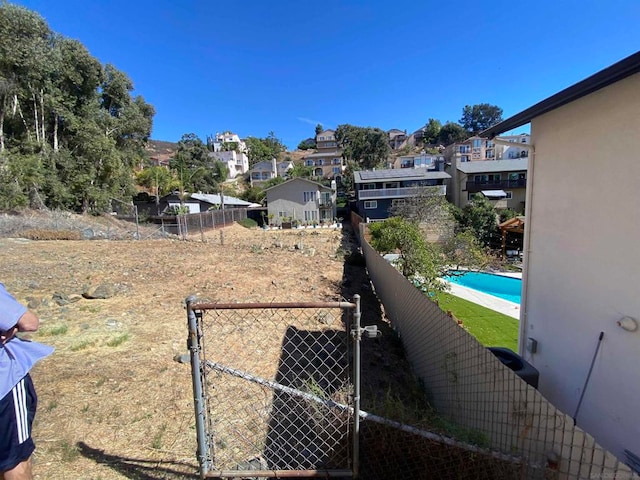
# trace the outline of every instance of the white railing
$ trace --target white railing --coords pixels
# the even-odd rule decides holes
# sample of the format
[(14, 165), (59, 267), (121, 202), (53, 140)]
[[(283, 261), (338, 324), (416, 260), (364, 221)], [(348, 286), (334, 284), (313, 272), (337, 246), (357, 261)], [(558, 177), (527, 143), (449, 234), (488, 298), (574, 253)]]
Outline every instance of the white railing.
[(365, 190), (358, 190), (358, 200), (370, 199), (393, 198), (402, 198), (415, 196), (421, 193), (425, 190), (429, 191), (433, 195), (446, 195), (446, 185), (435, 185), (437, 186), (415, 187), (407, 187), (389, 188)]

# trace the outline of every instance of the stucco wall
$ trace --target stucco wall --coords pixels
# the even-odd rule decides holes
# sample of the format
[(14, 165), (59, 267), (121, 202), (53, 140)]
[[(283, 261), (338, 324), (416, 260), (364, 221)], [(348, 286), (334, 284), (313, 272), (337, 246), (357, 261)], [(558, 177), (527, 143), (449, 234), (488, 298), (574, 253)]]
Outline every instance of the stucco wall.
[(295, 180), (281, 185), (276, 189), (267, 191), (267, 197), (268, 213), (278, 217), (278, 212), (287, 212), (287, 216), (293, 217), (295, 219), (304, 221), (304, 211), (317, 211), (316, 216), (319, 221), (319, 213), (316, 201), (303, 202), (304, 198), (303, 192), (308, 191), (316, 191), (316, 198), (319, 198), (320, 192), (317, 186), (312, 183), (300, 180)]
[[(640, 331), (628, 332), (617, 326), (615, 322), (625, 315), (640, 319), (640, 157), (638, 146), (640, 127), (640, 75), (637, 74), (533, 120), (531, 130), (535, 153), (533, 172), (530, 165), (528, 188), (534, 187), (526, 214), (530, 227), (530, 248), (526, 258), (526, 303), (522, 310), (521, 352), (540, 372), (540, 391), (558, 407), (573, 417), (601, 331), (605, 333), (576, 423), (595, 436), (596, 440), (622, 459), (625, 447), (640, 455)], [(538, 342), (538, 352), (533, 355), (523, 350), (523, 340), (533, 336)]]

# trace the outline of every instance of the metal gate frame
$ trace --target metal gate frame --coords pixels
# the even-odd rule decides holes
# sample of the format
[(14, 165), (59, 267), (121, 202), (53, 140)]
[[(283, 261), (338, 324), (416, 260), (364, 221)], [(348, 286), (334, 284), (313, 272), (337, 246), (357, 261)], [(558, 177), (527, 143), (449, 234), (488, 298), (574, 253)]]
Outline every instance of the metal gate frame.
[[(273, 478), (308, 477), (347, 477), (358, 478), (359, 468), (360, 415), (360, 342), (363, 336), (376, 336), (375, 327), (360, 327), (360, 296), (355, 294), (352, 302), (302, 302), (278, 303), (197, 303), (197, 297), (191, 296), (185, 299), (187, 313), (188, 329), (187, 345), (189, 350), (192, 376), (197, 439), (197, 456), (200, 467), (200, 478), (226, 478), (269, 477)], [(353, 430), (351, 464), (351, 469), (329, 470), (225, 470), (212, 471), (214, 464), (212, 423), (207, 402), (208, 398), (204, 393), (207, 369), (213, 369), (280, 391), (350, 413), (353, 421)], [(204, 333), (202, 327), (203, 314), (207, 310), (239, 310), (312, 309), (337, 309), (353, 311), (351, 326), (347, 325), (346, 334), (351, 338), (353, 359), (352, 366), (353, 396), (349, 405), (344, 405), (264, 379), (258, 378), (241, 371), (208, 361), (204, 357)]]

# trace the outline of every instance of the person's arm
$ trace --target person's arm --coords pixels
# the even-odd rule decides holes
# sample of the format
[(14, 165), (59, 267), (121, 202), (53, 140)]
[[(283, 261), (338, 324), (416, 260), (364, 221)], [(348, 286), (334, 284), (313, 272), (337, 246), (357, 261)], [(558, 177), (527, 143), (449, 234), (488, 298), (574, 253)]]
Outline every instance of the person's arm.
[(32, 312), (27, 310), (20, 318), (16, 325), (18, 332), (33, 332), (37, 331), (40, 323), (39, 318)]
[(20, 318), (15, 326), (10, 328), (5, 331), (0, 331), (0, 343), (5, 344), (14, 337), (17, 332), (33, 332), (37, 331), (39, 324), (39, 318), (33, 313), (27, 310)]

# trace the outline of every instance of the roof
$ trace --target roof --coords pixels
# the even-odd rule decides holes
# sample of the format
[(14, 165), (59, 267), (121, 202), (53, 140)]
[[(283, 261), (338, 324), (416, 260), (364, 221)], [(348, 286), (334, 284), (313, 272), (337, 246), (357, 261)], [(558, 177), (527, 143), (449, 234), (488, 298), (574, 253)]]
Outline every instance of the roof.
[(340, 150), (334, 150), (336, 151), (323, 152), (319, 152), (308, 155), (303, 158), (305, 159), (311, 158), (332, 157), (341, 157), (342, 155), (342, 151)]
[(640, 72), (640, 51), (569, 87), (515, 115), (480, 133), (481, 136), (486, 136), (490, 138), (528, 123), (534, 118), (551, 111), (630, 76)]
[[(205, 202), (216, 205), (221, 205), (220, 194), (211, 194), (195, 193), (190, 195), (190, 200), (196, 200)], [(247, 207), (252, 206), (256, 206), (256, 204), (230, 196), (224, 195), (224, 204), (228, 206), (234, 205), (235, 206), (242, 206)]]
[(380, 181), (400, 181), (413, 180), (446, 179), (451, 178), (448, 173), (439, 171), (429, 171), (423, 168), (417, 169), (395, 169), (358, 171), (354, 172), (354, 183), (364, 183)]
[(315, 185), (321, 189), (329, 190), (329, 191), (333, 190), (331, 188), (314, 181), (299, 177), (296, 177), (268, 188), (263, 191), (268, 191), (276, 189), (286, 184), (297, 181), (301, 181), (309, 183)]
[(510, 171), (526, 171), (528, 167), (528, 158), (519, 158), (517, 159), (496, 160), (476, 161), (466, 162), (460, 163), (457, 167), (458, 170), (466, 174), (499, 172)]

